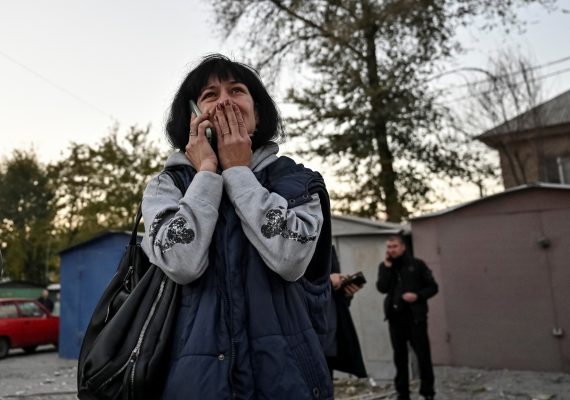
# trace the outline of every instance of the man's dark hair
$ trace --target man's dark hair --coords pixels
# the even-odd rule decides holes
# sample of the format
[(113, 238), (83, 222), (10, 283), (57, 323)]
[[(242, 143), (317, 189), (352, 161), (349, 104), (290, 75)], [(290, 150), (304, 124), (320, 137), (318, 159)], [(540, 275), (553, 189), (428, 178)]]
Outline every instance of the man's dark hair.
[(406, 240), (405, 240), (403, 236), (399, 234), (394, 234), (396, 235), (392, 235), (387, 238), (387, 241), (397, 241), (406, 246), (407, 246)]
[(246, 85), (253, 99), (258, 118), (258, 122), (255, 133), (252, 138), (252, 149), (255, 150), (269, 141), (278, 139), (283, 134), (280, 115), (274, 102), (262, 82), (256, 70), (245, 64), (233, 61), (220, 54), (214, 54), (204, 57), (197, 67), (188, 73), (174, 97), (170, 110), (166, 127), (166, 134), (169, 141), (174, 148), (184, 151), (189, 139), (190, 108), (189, 101), (193, 100), (197, 102), (198, 97), (211, 77), (226, 80), (232, 78), (238, 82)]

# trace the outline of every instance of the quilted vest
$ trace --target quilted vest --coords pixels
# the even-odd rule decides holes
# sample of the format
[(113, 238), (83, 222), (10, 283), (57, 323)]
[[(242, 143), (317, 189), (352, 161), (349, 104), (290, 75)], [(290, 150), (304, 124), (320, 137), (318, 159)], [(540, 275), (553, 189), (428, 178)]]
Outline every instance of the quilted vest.
[(255, 174), (260, 183), (270, 191), (276, 192), (287, 200), (291, 209), (310, 200), (312, 194), (319, 194), (324, 219), (315, 253), (303, 277), (295, 282), (287, 282), (267, 267), (255, 248), (247, 240), (236, 212), (224, 192), (219, 211), (219, 215), (209, 252), (209, 266), (199, 279), (182, 287), (182, 297), (175, 331), (171, 364), (163, 398), (169, 400), (243, 399), (254, 400), (268, 399), (275, 400), (333, 399), (333, 388), (322, 348), (330, 328), (327, 324), (327, 313), (332, 304), (329, 280), (331, 260), (331, 235), (329, 198), (321, 176), (286, 157), (281, 158)]

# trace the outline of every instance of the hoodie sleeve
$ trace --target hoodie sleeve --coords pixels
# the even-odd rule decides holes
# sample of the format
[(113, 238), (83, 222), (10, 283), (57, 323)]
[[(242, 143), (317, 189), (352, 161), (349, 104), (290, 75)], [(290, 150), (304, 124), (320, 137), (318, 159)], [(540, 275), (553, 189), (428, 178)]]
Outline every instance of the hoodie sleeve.
[(144, 191), (142, 205), (142, 211), (145, 224), (145, 235), (142, 242), (142, 247), (151, 262), (163, 270), (167, 276), (177, 283), (186, 284), (195, 280), (202, 275), (208, 264), (208, 251), (218, 216), (218, 210), (221, 199), (223, 186), (221, 176), (210, 172), (198, 172), (183, 196), (168, 174), (160, 174), (151, 180)]
[(247, 167), (234, 167), (226, 170), (222, 173), (225, 189), (241, 221), (242, 227), (247, 238), (253, 244), (268, 267), (288, 281), (295, 281), (303, 276), (315, 251), (323, 220), (323, 216), (318, 195), (314, 194), (309, 202), (289, 209), (287, 200), (276, 193), (270, 192), (260, 184), (251, 170)]

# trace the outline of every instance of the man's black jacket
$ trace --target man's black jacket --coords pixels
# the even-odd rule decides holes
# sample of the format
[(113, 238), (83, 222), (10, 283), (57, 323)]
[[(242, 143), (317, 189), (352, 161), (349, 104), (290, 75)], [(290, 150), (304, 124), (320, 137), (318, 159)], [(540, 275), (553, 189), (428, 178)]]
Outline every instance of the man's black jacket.
[(404, 293), (411, 292), (417, 294), (417, 300), (412, 303), (407, 303), (410, 307), (414, 321), (423, 321), (427, 319), (428, 307), (427, 300), (435, 295), (438, 291), (438, 285), (433, 277), (432, 272), (422, 260), (413, 257), (405, 252), (402, 256), (397, 258), (392, 261), (392, 267), (389, 268), (382, 262), (379, 267), (378, 278), (376, 285), (378, 290), (386, 295), (384, 302), (384, 310), (386, 319), (390, 319), (398, 310), (398, 308), (406, 306), (405, 301), (401, 298)]

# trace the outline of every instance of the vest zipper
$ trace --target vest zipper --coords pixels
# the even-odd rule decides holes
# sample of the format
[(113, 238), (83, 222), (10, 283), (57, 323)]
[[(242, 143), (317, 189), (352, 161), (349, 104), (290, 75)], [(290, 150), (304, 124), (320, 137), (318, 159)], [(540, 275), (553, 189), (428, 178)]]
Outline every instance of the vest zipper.
[[(226, 290), (224, 294), (227, 305), (229, 320), (230, 351), (229, 374), (229, 383), (230, 387), (231, 399), (236, 398), (236, 394), (234, 384), (233, 376), (233, 372), (235, 361), (236, 356), (235, 351), (236, 344), (233, 333), (233, 307), (231, 297), (232, 286), (231, 273), (226, 274)], [(225, 254), (227, 255), (231, 254), (228, 248), (228, 242), (224, 241)], [(230, 237), (227, 231), (228, 227), (227, 223), (228, 219), (223, 214), (226, 224), (226, 237)], [(226, 270), (231, 271), (230, 265), (227, 265), (228, 261), (226, 257)]]

